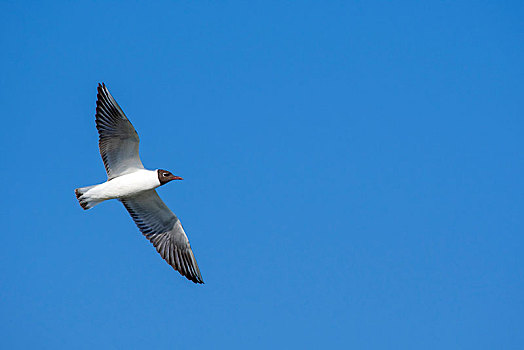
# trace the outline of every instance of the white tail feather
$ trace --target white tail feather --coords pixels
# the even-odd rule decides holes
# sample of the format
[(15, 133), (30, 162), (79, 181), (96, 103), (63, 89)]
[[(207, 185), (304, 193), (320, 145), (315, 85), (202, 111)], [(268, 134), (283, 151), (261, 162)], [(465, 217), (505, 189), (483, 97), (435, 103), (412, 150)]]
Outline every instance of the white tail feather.
[(93, 186), (88, 186), (80, 188), (75, 189), (75, 193), (81, 207), (85, 210), (89, 209), (102, 202), (102, 200), (90, 198), (88, 193), (87, 192), (91, 189), (98, 185), (91, 185)]

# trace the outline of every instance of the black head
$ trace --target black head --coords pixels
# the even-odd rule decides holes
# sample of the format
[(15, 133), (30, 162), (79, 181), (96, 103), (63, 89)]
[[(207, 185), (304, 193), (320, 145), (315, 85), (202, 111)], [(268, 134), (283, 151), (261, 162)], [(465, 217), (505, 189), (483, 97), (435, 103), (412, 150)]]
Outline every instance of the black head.
[(177, 176), (175, 176), (170, 172), (166, 170), (158, 169), (157, 172), (160, 185), (163, 185), (173, 180), (183, 180), (181, 177)]

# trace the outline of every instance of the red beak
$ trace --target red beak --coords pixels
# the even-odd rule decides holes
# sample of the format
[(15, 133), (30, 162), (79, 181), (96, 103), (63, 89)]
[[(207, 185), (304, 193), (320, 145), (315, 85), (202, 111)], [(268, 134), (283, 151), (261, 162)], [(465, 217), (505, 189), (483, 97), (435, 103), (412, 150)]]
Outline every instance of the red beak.
[(174, 176), (174, 178), (172, 179), (177, 180), (183, 180), (183, 178), (178, 176)]

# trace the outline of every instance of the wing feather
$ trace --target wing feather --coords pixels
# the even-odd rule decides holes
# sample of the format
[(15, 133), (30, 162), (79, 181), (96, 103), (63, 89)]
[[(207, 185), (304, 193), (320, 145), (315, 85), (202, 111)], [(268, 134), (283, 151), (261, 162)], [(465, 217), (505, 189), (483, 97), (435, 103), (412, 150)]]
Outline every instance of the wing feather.
[(101, 156), (108, 176), (108, 180), (134, 171), (134, 170), (144, 168), (139, 156), (139, 138), (137, 133), (132, 125), (116, 101), (111, 95), (103, 82), (98, 88), (96, 107), (96, 126), (99, 133), (99, 147)]
[(148, 190), (134, 196), (120, 199), (131, 216), (135, 223), (142, 233), (154, 246), (164, 260), (182, 275), (188, 279), (196, 283), (204, 283), (196, 260), (193, 253), (188, 239), (179, 220), (176, 216), (165, 204), (160, 198), (155, 190)]

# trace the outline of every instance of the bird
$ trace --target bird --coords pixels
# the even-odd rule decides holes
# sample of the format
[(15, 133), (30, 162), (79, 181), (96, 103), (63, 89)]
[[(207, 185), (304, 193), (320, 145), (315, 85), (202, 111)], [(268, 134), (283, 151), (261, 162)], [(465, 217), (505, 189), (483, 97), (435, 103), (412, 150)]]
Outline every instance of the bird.
[(179, 176), (175, 176), (169, 171), (161, 169), (151, 170), (145, 169), (139, 156), (139, 137), (135, 129), (105, 85), (98, 83), (95, 120), (99, 136), (99, 149), (107, 175), (107, 181), (99, 184), (74, 189), (76, 197), (82, 209), (87, 210), (104, 201), (112, 199), (117, 199), (122, 203), (141, 232), (153, 245), (164, 260), (184, 277), (197, 284), (203, 284), (204, 282), (187, 236), (179, 219), (161, 199), (155, 189), (174, 180), (184, 180)]

